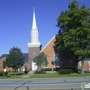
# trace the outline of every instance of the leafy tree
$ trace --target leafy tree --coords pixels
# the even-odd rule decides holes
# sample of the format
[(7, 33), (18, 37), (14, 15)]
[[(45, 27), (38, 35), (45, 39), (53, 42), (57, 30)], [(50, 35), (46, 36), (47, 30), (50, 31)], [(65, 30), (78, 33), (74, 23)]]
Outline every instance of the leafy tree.
[[(6, 61), (3, 61), (3, 69), (5, 70), (6, 69)], [(4, 71), (3, 75), (4, 74), (5, 77), (5, 71)], [(7, 73), (7, 72), (6, 71), (6, 73)]]
[(85, 4), (84, 4), (81, 6), (79, 6), (79, 3), (75, 0), (73, 0), (68, 6), (69, 10), (63, 11), (61, 13), (57, 20), (57, 27), (59, 27), (60, 28), (57, 35), (56, 36), (56, 42), (57, 42), (56, 46), (58, 50), (61, 55), (65, 55), (69, 61), (73, 56), (75, 59), (76, 70), (78, 67), (78, 61), (79, 61), (83, 62), (81, 63), (82, 67), (81, 69), (81, 73), (84, 74), (84, 60), (85, 58), (90, 56), (90, 48), (89, 50), (90, 46), (89, 48), (90, 42), (90, 9), (86, 8)]
[(47, 65), (48, 64), (47, 57), (42, 51), (40, 54), (33, 59), (33, 62), (35, 62), (39, 70), (41, 71), (41, 66), (43, 65)]
[(23, 66), (25, 57), (24, 58), (21, 51), (22, 50), (16, 47), (14, 47), (10, 49), (8, 57), (6, 58), (6, 62), (8, 67), (12, 67), (15, 71), (22, 66)]
[(3, 61), (3, 67), (5, 70), (6, 66), (6, 61)]

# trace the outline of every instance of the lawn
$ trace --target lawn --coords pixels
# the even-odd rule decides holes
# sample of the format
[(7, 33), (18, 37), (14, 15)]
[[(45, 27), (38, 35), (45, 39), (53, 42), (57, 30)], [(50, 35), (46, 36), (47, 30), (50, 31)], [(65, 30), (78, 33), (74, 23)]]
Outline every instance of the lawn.
[[(18, 78), (16, 79), (20, 78), (19, 79), (26, 75), (27, 75), (29, 74), (25, 74), (21, 72), (15, 72), (17, 73), (13, 72), (9, 72), (7, 76), (0, 76), (0, 79), (14, 79)], [(15, 76), (15, 74), (16, 74), (16, 75)]]
[(32, 78), (56, 78), (69, 77), (85, 77), (90, 76), (90, 73), (86, 73), (83, 75), (76, 73), (67, 74), (63, 75), (65, 74), (61, 75), (57, 73), (47, 73), (45, 74), (34, 74), (29, 77)]
[[(90, 73), (84, 73), (84, 75), (82, 75), (78, 73), (64, 74), (62, 75), (58, 73), (47, 73), (43, 74), (34, 74), (30, 76), (29, 78), (57, 78), (70, 77), (87, 77), (88, 76), (89, 78), (90, 74)], [(0, 79), (24, 79), (29, 77), (24, 77), (22, 76), (28, 76), (28, 74), (19, 73), (18, 72), (16, 76), (15, 73), (9, 73), (8, 76), (0, 76)]]

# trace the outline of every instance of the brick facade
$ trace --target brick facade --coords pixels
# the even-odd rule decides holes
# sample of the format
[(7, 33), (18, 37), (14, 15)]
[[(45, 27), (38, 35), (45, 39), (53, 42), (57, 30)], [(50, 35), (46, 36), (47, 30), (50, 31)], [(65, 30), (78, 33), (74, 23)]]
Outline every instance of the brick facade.
[(47, 55), (48, 64), (47, 67), (43, 66), (43, 68), (52, 68), (53, 70), (54, 66), (54, 64), (53, 66), (52, 61), (54, 61), (54, 57), (55, 53), (56, 52), (54, 48), (55, 44), (54, 45), (55, 39), (54, 39), (40, 52), (44, 52), (45, 54), (46, 55)]
[[(84, 61), (84, 70), (86, 71), (90, 70), (90, 60), (86, 61)], [(78, 68), (81, 69), (81, 60), (78, 64)]]
[[(3, 61), (6, 61), (6, 58), (4, 56), (1, 60), (0, 58), (0, 71), (4, 71), (3, 66)], [(6, 65), (6, 71), (15, 71), (11, 68), (8, 68)]]
[[(1, 60), (0, 58), (0, 71), (4, 71), (3, 66), (3, 61), (6, 61), (6, 58), (4, 56)], [(6, 71), (11, 72), (15, 70), (6, 66)], [(28, 71), (29, 69), (29, 63), (27, 61), (24, 65), (26, 65), (27, 69)], [(23, 66), (20, 68), (20, 72), (21, 70), (22, 72), (24, 67)]]
[[(44, 52), (47, 56), (48, 63), (47, 67), (43, 66), (43, 68), (53, 68), (51, 69), (55, 68), (55, 65), (52, 65), (52, 61), (55, 61), (55, 56), (54, 58), (55, 54), (56, 52), (57, 54), (57, 51), (55, 47), (55, 41), (56, 41), (54, 36), (51, 40), (45, 47), (41, 52)], [(72, 57), (70, 61), (68, 61), (66, 57), (62, 56), (60, 56), (60, 68), (70, 68), (68, 67), (73, 68), (75, 68), (75, 60), (73, 56)], [(88, 60), (89, 61), (84, 61), (84, 69), (86, 70), (90, 70), (90, 61)], [(81, 67), (79, 62), (78, 65), (79, 70)]]
[(32, 64), (33, 58), (35, 58), (40, 52), (40, 47), (30, 47), (29, 50), (29, 70), (32, 70)]

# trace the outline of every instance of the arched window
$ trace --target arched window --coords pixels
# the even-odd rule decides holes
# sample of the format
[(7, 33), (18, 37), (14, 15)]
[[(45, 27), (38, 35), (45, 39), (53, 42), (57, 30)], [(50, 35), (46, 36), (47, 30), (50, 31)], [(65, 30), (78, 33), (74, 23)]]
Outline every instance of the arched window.
[(60, 57), (59, 53), (55, 53), (55, 65), (56, 67), (60, 67)]

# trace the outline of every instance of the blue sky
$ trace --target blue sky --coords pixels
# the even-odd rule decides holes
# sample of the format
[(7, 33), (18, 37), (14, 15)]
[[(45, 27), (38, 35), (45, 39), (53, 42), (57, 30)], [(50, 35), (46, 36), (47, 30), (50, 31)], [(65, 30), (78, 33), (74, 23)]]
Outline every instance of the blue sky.
[[(37, 22), (37, 26), (39, 30), (39, 36), (40, 42), (41, 42), (43, 47), (52, 39), (54, 35), (58, 33), (59, 28), (56, 27), (58, 15), (62, 12), (60, 11), (64, 11), (68, 9), (68, 4), (73, 0), (0, 0), (0, 57), (3, 54), (8, 54), (11, 47), (12, 48), (13, 46), (17, 47), (21, 49), (23, 53), (27, 53), (28, 51), (28, 47), (27, 45), (29, 40), (30, 43), (30, 31), (32, 27), (32, 21), (33, 11), (33, 7), (35, 7), (36, 17)], [(90, 0), (78, 0), (80, 4), (86, 4), (87, 7), (90, 8)]]

